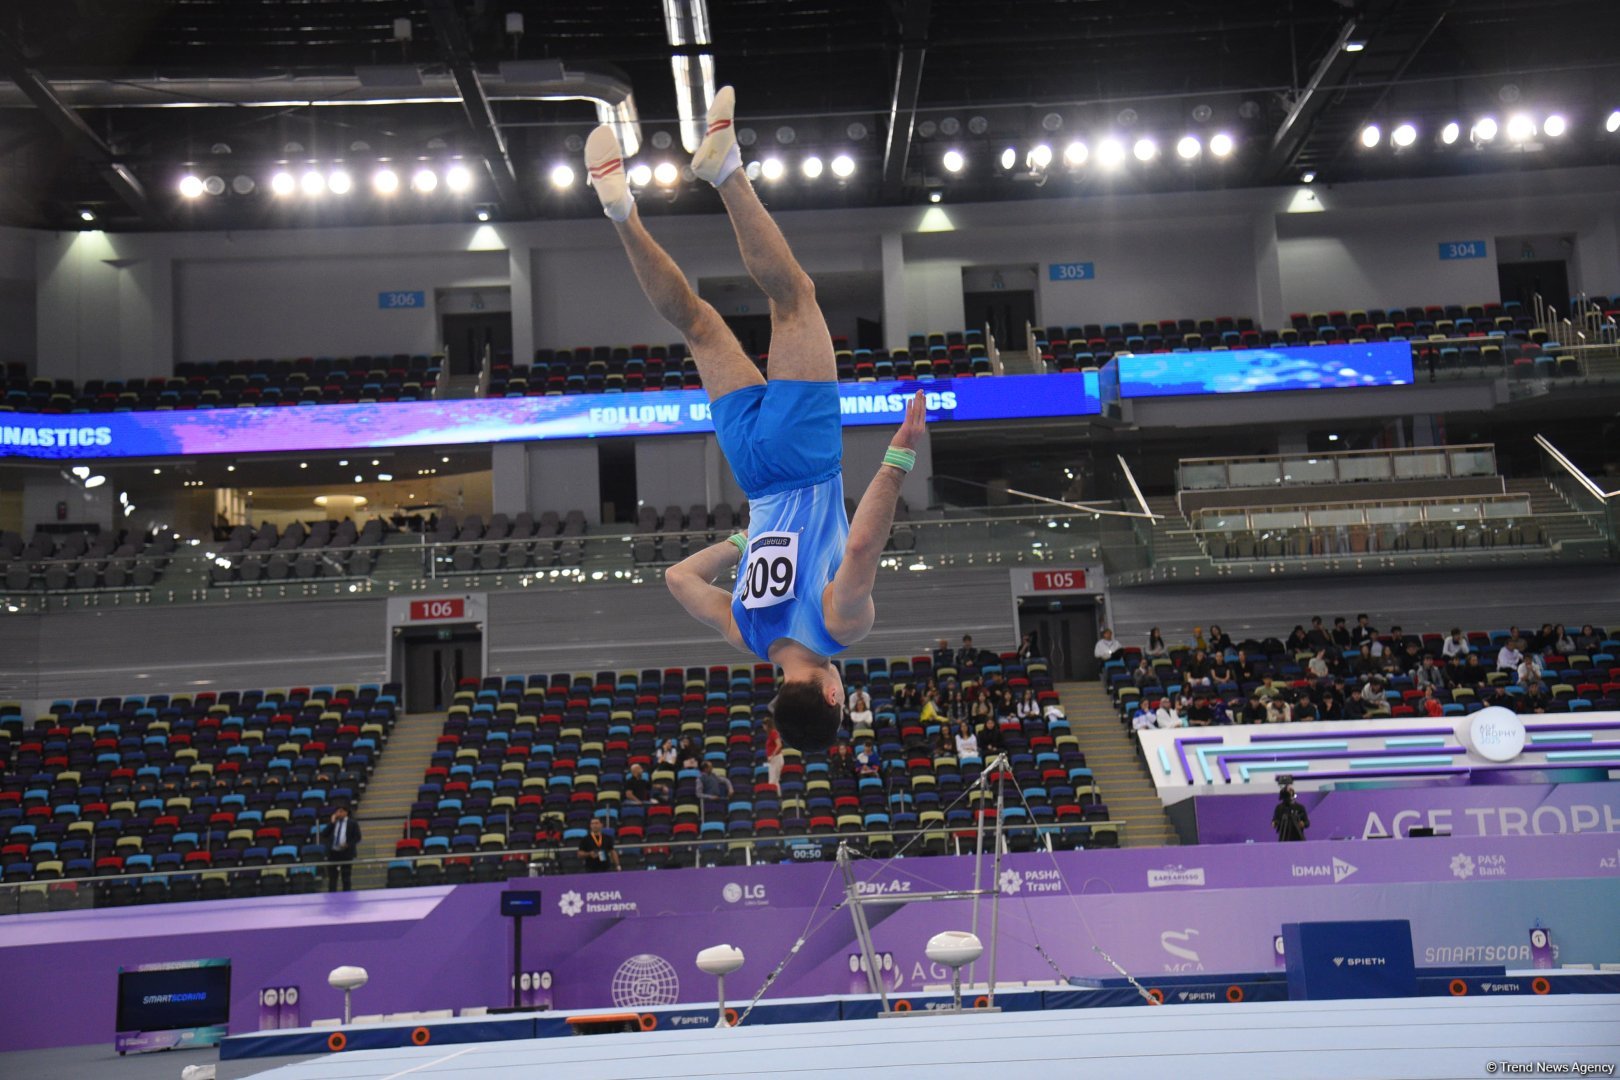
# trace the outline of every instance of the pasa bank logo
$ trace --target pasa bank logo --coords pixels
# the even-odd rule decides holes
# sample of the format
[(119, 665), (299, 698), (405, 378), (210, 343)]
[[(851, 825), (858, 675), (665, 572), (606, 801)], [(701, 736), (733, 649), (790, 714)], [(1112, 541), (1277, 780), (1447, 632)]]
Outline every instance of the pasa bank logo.
[(1473, 876), (1476, 868), (1473, 858), (1465, 853), (1458, 853), (1451, 858), (1450, 869), (1453, 876), (1459, 879), (1467, 879)]

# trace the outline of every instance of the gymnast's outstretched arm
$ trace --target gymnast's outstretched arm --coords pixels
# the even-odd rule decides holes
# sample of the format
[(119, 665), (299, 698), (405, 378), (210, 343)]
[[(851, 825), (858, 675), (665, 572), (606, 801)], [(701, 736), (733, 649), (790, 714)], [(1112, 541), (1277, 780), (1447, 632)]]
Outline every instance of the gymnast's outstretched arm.
[(730, 643), (739, 648), (744, 647), (731, 613), (731, 593), (712, 584), (723, 572), (739, 563), (742, 554), (736, 544), (727, 539), (696, 552), (665, 572), (666, 585), (677, 600), (694, 618), (716, 630)]

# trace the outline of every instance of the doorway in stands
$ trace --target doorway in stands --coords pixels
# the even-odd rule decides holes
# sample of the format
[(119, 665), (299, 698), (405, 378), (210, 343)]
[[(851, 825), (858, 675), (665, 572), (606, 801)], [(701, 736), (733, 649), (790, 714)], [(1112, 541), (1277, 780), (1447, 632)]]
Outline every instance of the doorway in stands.
[(1031, 596), (1019, 598), (1018, 625), (1020, 641), (1023, 633), (1034, 632), (1037, 650), (1047, 658), (1052, 677), (1060, 682), (1098, 678), (1101, 666), (1094, 654), (1097, 637), (1098, 611), (1097, 598), (1089, 596)]
[(462, 626), (422, 626), (402, 629), (405, 705), (407, 713), (445, 712), (453, 702), (458, 687), (464, 679), (481, 679), (482, 634), (479, 629)]
[(1033, 264), (1003, 266), (971, 266), (962, 269), (964, 320), (967, 329), (987, 329), (1000, 350), (1022, 350), (1027, 348), (1027, 326), (1037, 323), (1036, 278), (1038, 268)]
[(444, 339), (449, 373), (455, 377), (479, 375), (486, 352), (492, 359), (501, 358), (510, 359), (512, 351), (512, 325), (510, 312), (448, 314), (442, 317)]
[(1534, 313), (1537, 295), (1561, 317), (1568, 317), (1571, 294), (1568, 259), (1574, 252), (1574, 237), (1546, 235), (1537, 236), (1497, 237), (1496, 244), (1500, 297), (1503, 302), (1518, 301), (1527, 313)]

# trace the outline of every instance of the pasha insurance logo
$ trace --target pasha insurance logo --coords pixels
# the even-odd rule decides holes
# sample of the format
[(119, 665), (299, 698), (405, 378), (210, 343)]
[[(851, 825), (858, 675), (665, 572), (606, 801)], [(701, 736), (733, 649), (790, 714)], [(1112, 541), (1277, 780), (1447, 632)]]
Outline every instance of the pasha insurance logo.
[(1206, 885), (1205, 869), (1201, 867), (1185, 867), (1179, 864), (1174, 864), (1161, 869), (1147, 869), (1147, 887), (1153, 888), (1179, 886), (1200, 887)]
[(584, 899), (578, 891), (568, 890), (561, 895), (558, 900), (559, 909), (564, 916), (571, 918), (580, 914), (584, 907)]
[(999, 891), (1004, 895), (1016, 895), (1021, 891), (1023, 883), (1022, 877), (1018, 871), (1009, 868), (1002, 871), (998, 880)]

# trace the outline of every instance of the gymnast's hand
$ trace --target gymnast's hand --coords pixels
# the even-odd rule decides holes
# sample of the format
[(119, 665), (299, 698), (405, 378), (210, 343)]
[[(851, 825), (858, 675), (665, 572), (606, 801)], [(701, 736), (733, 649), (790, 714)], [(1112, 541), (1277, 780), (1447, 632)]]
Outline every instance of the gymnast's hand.
[(926, 412), (925, 395), (923, 391), (918, 390), (908, 405), (905, 418), (891, 441), (891, 445), (909, 450), (913, 449), (926, 428)]

